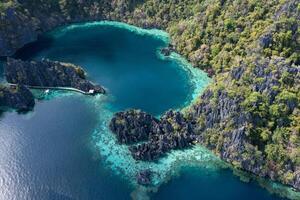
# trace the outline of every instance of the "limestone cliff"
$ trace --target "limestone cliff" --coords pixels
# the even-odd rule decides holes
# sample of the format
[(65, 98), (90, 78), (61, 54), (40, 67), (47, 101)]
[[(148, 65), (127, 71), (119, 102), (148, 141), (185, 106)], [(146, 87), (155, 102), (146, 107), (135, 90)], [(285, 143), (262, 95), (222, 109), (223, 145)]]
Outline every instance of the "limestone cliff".
[(22, 84), (27, 86), (42, 87), (65, 87), (74, 88), (87, 93), (92, 90), (94, 94), (101, 93), (105, 93), (105, 90), (100, 86), (94, 84), (86, 79), (84, 70), (80, 67), (69, 63), (64, 63), (47, 60), (37, 61), (24, 61), (8, 58), (7, 62), (4, 66), (6, 79), (7, 79), (8, 83), (15, 84)]
[(1, 86), (0, 89), (0, 110), (4, 110), (10, 108), (16, 109), (18, 111), (23, 112), (31, 110), (34, 106), (35, 104), (34, 97), (30, 91), (24, 86), (22, 85), (19, 85), (15, 86)]
[[(181, 139), (186, 137), (188, 142), (183, 147), (190, 145), (190, 140), (203, 144), (213, 151), (223, 159), (237, 167), (261, 176), (268, 177), (300, 189), (300, 141), (299, 130), (300, 110), (299, 106), (300, 96), (299, 80), (300, 48), (300, 5), (298, 0), (276, 1), (261, 0), (257, 1), (237, 0), (230, 1), (224, 0), (206, 0), (202, 1), (184, 0), (177, 1), (135, 0), (126, 1), (122, 0), (105, 1), (90, 0), (86, 1), (76, 0), (51, 1), (47, 0), (33, 0), (23, 1), (19, 0), (1, 10), (0, 21), (0, 56), (13, 55), (19, 48), (37, 39), (38, 35), (64, 24), (102, 19), (124, 21), (138, 26), (163, 28), (169, 32), (177, 52), (181, 53), (195, 66), (210, 72), (214, 77), (215, 84), (211, 85), (185, 115), (175, 112), (170, 112), (160, 119), (155, 119), (145, 113), (132, 112), (128, 117), (126, 112), (116, 116), (115, 121), (111, 127), (121, 143), (136, 142), (146, 140), (145, 144), (140, 144), (131, 148), (133, 155), (136, 159), (152, 160), (162, 156), (171, 149), (181, 148)], [(155, 122), (155, 129), (151, 128), (148, 121), (142, 122), (150, 119)], [(146, 124), (146, 128), (138, 127)], [(126, 131), (122, 131), (120, 127), (124, 127)]]

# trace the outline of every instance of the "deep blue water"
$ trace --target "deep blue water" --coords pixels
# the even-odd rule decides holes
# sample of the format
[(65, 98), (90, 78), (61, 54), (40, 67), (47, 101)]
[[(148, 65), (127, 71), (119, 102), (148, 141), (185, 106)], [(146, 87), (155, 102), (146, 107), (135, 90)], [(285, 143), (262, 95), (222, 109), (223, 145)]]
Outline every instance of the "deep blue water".
[(202, 169), (189, 167), (182, 170), (179, 177), (175, 178), (166, 184), (161, 187), (157, 195), (152, 198), (156, 200), (165, 199), (174, 199), (178, 200), (193, 199), (223, 200), (239, 200), (237, 199), (251, 200), (255, 199), (259, 200), (282, 199), (275, 196), (270, 195), (266, 190), (257, 186), (256, 183), (252, 182), (249, 183), (240, 181), (238, 177), (232, 175), (232, 172), (229, 170), (221, 170), (213, 173), (207, 172)]
[[(12, 112), (2, 114), (0, 121), (0, 199), (43, 199), (47, 200), (64, 199), (130, 199), (134, 186), (129, 181), (106, 165), (105, 159), (95, 145), (96, 139), (92, 136), (99, 125), (109, 119), (105, 118), (106, 114), (130, 108), (140, 108), (158, 116), (170, 108), (180, 108), (192, 100), (192, 96), (196, 87), (192, 81), (191, 74), (186, 71), (173, 60), (161, 60), (157, 54), (157, 48), (166, 45), (165, 41), (153, 36), (136, 34), (124, 29), (113, 26), (85, 26), (68, 30), (63, 29), (43, 37), (37, 42), (19, 51), (16, 56), (23, 59), (37, 59), (46, 58), (73, 63), (83, 66), (88, 73), (90, 79), (108, 88), (108, 96), (99, 98), (87, 97), (79, 94), (69, 93), (54, 93), (52, 97), (47, 100), (39, 100), (33, 112), (23, 115)], [(270, 194), (255, 183), (243, 183), (227, 169), (212, 171), (196, 168), (184, 168), (181, 172), (179, 177), (172, 178), (169, 182), (162, 185), (156, 193), (149, 195), (154, 199), (198, 199), (227, 200), (244, 199), (273, 200), (280, 198)], [(209, 80), (204, 76), (199, 78), (203, 78), (204, 88)], [(105, 134), (101, 128), (96, 134)]]
[[(87, 105), (83, 103), (82, 97), (78, 96), (55, 99), (47, 102), (38, 103), (34, 112), (29, 115), (21, 116), (15, 113), (5, 113), (1, 118), (0, 127), (0, 199), (6, 200), (13, 199), (44, 199), (46, 200), (61, 199), (129, 199), (128, 193), (131, 189), (125, 182), (102, 167), (99, 162), (99, 157), (89, 142), (91, 132), (97, 121), (93, 110)], [(117, 187), (119, 192), (115, 192)]]
[(3, 66), (4, 60), (1, 60), (0, 58), (0, 82), (3, 82), (4, 78), (3, 75), (4, 71), (3, 70)]

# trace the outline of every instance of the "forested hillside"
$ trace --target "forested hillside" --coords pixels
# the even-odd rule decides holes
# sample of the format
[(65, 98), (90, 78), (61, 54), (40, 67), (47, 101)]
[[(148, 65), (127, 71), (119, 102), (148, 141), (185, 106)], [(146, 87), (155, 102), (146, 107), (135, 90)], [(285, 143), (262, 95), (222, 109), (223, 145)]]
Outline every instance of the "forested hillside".
[(106, 19), (122, 21), (146, 28), (161, 28), (168, 32), (177, 51), (188, 59), (193, 65), (206, 71), (213, 77), (214, 82), (185, 114), (186, 119), (193, 121), (194, 128), (199, 136), (198, 142), (208, 147), (223, 159), (238, 167), (262, 176), (267, 176), (300, 189), (300, 54), (300, 4), (298, 0), (146, 0), (142, 1), (108, 0), (34, 0), (20, 1), (1, 1), (0, 6), (1, 13), (0, 22), (0, 55), (11, 55), (19, 48), (26, 44), (35, 40), (39, 34), (66, 23)]
[(257, 0), (249, 1), (245, 0), (225, 1), (214, 0), (208, 1), (166, 1), (148, 1), (133, 12), (132, 23), (142, 23), (151, 26), (164, 28), (171, 34), (174, 44), (179, 52), (187, 57), (195, 66), (214, 74), (215, 83), (205, 92), (196, 104), (189, 110), (188, 117), (197, 123), (198, 132), (201, 136), (200, 142), (212, 149), (224, 159), (240, 167), (261, 175), (267, 175), (282, 182), (296, 184), (299, 189), (300, 157), (300, 112), (299, 108), (300, 96), (300, 26), (300, 3), (296, 1), (271, 1)]

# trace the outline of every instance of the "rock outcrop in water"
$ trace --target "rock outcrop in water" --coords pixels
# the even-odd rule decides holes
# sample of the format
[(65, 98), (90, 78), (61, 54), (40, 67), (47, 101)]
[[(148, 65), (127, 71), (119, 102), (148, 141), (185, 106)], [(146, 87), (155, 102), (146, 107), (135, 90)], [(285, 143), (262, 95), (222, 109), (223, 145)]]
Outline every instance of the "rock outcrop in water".
[(176, 51), (175, 47), (171, 44), (168, 45), (168, 46), (161, 49), (161, 53), (165, 56), (170, 56), (172, 52), (176, 52)]
[(148, 169), (144, 170), (143, 170), (139, 172), (138, 173), (136, 177), (138, 184), (143, 185), (150, 185), (152, 180), (151, 181), (152, 177), (152, 171)]
[(115, 133), (120, 143), (132, 144), (132, 142), (144, 142), (141, 144), (131, 146), (130, 149), (133, 157), (138, 160), (144, 160), (151, 161), (156, 160), (171, 150), (176, 149), (182, 149), (190, 146), (194, 138), (194, 136), (191, 123), (186, 120), (180, 112), (170, 111), (168, 112), (159, 120), (150, 115), (140, 111), (134, 110), (128, 110), (130, 111), (121, 112), (116, 114), (111, 121), (110, 126), (113, 133)]
[(11, 108), (15, 109), (18, 111), (23, 112), (27, 111), (32, 110), (35, 104), (34, 97), (32, 94), (25, 86), (21, 85), (16, 85), (18, 86), (0, 86), (0, 109), (4, 109)]
[(110, 124), (110, 128), (112, 132), (116, 134), (118, 141), (123, 144), (130, 144), (143, 141), (148, 139), (151, 133), (154, 133), (159, 121), (152, 116), (144, 112), (142, 112), (138, 110), (128, 110), (130, 111), (116, 113), (114, 117), (111, 121)]
[(105, 90), (100, 86), (94, 84), (86, 79), (84, 70), (78, 66), (68, 63), (57, 62), (48, 60), (36, 61), (24, 61), (8, 58), (7, 62), (4, 66), (5, 70), (5, 75), (8, 83), (15, 84), (22, 84), (27, 86), (42, 87), (65, 87), (74, 88), (87, 93), (91, 92), (93, 94), (101, 93), (105, 93)]

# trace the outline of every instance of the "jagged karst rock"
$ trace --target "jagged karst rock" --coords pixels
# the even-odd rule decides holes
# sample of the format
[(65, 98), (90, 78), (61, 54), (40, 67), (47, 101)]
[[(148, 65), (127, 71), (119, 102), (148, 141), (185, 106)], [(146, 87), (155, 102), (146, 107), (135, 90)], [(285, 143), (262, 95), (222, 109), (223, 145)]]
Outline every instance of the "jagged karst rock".
[[(20, 48), (26, 44), (34, 41), (37, 40), (38, 32), (35, 22), (28, 13), (24, 12), (19, 12), (14, 8), (8, 8), (5, 12), (5, 14), (1, 16), (0, 21), (1, 19), (0, 34), (0, 55), (3, 56), (13, 55), (16, 51), (16, 50)], [(26, 26), (22, 25), (26, 23)]]
[(123, 112), (117, 113), (111, 121), (110, 128), (114, 134), (115, 133), (119, 141), (119, 142), (129, 144), (146, 140), (148, 140), (144, 143), (132, 146), (129, 148), (131, 152), (133, 157), (137, 160), (149, 160), (147, 161), (155, 160), (159, 158), (169, 151), (173, 149), (181, 149), (190, 146), (194, 138), (191, 124), (186, 120), (180, 112), (169, 111), (159, 120), (146, 113), (134, 110), (130, 110)]
[(175, 52), (176, 51), (175, 47), (171, 44), (170, 44), (166, 47), (161, 49), (161, 53), (165, 56), (170, 56), (172, 52)]
[(239, 80), (242, 76), (245, 70), (245, 66), (240, 66), (238, 67), (234, 67), (231, 72), (230, 75), (231, 73), (231, 78), (237, 80)]
[[(291, 185), (296, 188), (300, 189), (300, 166), (294, 166), (288, 163), (278, 169), (282, 170), (279, 175), (277, 170), (270, 168), (274, 163), (266, 165), (265, 160), (262, 155), (257, 155), (256, 147), (248, 137), (249, 131), (246, 124), (256, 125), (263, 119), (247, 112), (240, 106), (245, 99), (243, 95), (239, 94), (232, 96), (225, 90), (231, 87), (230, 83), (237, 82), (237, 85), (267, 97), (269, 105), (273, 103), (280, 92), (276, 88), (281, 81), (298, 81), (295, 85), (300, 85), (299, 80), (299, 68), (291, 67), (292, 73), (288, 72), (289, 68), (280, 68), (286, 63), (275, 64), (276, 68), (273, 72), (268, 70), (270, 66), (267, 61), (262, 63), (250, 63), (256, 66), (252, 74), (247, 72), (249, 65), (243, 71), (241, 65), (236, 69), (222, 69), (215, 71), (205, 65), (203, 69), (211, 75), (215, 75), (219, 78), (224, 76), (223, 72), (230, 72), (226, 80), (221, 79), (217, 81), (225, 84), (224, 91), (217, 91), (209, 88), (201, 97), (201, 102), (193, 107), (189, 119), (191, 123), (190, 126), (198, 142), (203, 144), (213, 150), (223, 159), (231, 163), (238, 163), (239, 167), (262, 176), (268, 176), (272, 179)], [(128, 4), (124, 6), (124, 2), (137, 2), (135, 1), (93, 1), (75, 0), (69, 3), (59, 5), (54, 3), (19, 0), (22, 7), (17, 6), (4, 10), (0, 18), (0, 56), (12, 55), (21, 47), (37, 39), (38, 35), (61, 25), (77, 22), (99, 20), (104, 19), (126, 21), (128, 11), (133, 8)], [(241, 52), (250, 54), (242, 57), (253, 57), (257, 53), (259, 57), (266, 57), (263, 53), (264, 48), (272, 48), (274, 41), (273, 33), (281, 33), (281, 28), (286, 29), (286, 27), (280, 27), (280, 19), (285, 18), (300, 20), (299, 9), (299, 0), (289, 0), (284, 2), (275, 10), (271, 8), (261, 9), (274, 17), (267, 17), (266, 20), (275, 22), (267, 27), (262, 26), (256, 29), (258, 34), (260, 28), (265, 32), (257, 38), (257, 47), (251, 44), (249, 49), (249, 43), (245, 43), (246, 50)], [(187, 57), (198, 66), (210, 60), (212, 51), (206, 51), (207, 47), (202, 49), (189, 45), (187, 40), (200, 39), (192, 34), (189, 26), (182, 26), (180, 34), (176, 38), (184, 36), (183, 40), (175, 44), (182, 49), (189, 49), (185, 53), (192, 55)], [(155, 156), (160, 156), (164, 148), (174, 141), (166, 136), (165, 132), (172, 132), (172, 125), (166, 123), (164, 127), (156, 126), (151, 143), (147, 142), (143, 151), (143, 156), (155, 151)], [(153, 28), (168, 28), (165, 23), (172, 22), (171, 15), (165, 14), (163, 18), (155, 19), (155, 13), (151, 12), (150, 20), (142, 8), (133, 13), (134, 17), (127, 22), (144, 27)], [(187, 18), (192, 23), (195, 19), (198, 27), (203, 28), (203, 34), (210, 35), (204, 30), (208, 22), (205, 12)], [(287, 112), (294, 112), (298, 109), (297, 102), (293, 98), (281, 103), (288, 106)], [(233, 4), (240, 4), (242, 9), (236, 9), (238, 15), (249, 16), (249, 8), (239, 2), (232, 1)], [(242, 34), (254, 24), (248, 23), (239, 25), (235, 29), (235, 33)], [(294, 25), (288, 28), (291, 33), (292, 42), (296, 43), (298, 24)], [(226, 9), (231, 7), (230, 1), (220, 1), (221, 9), (228, 13)], [(282, 174), (288, 172), (293, 175), (288, 181), (282, 181)], [(282, 72), (287, 72), (292, 77), (287, 80), (281, 80)], [(208, 132), (215, 132), (215, 136), (221, 136), (218, 141), (213, 140), (213, 137), (209, 138)], [(285, 120), (277, 119), (276, 123), (280, 128), (286, 124)], [(212, 47), (213, 42), (216, 38), (212, 35), (208, 40), (208, 47)], [(253, 101), (252, 106), (256, 107), (260, 104)], [(290, 142), (284, 148), (291, 149)], [(222, 46), (227, 41), (219, 41)], [(168, 145), (164, 145), (163, 140), (166, 140)], [(263, 170), (262, 165), (270, 171)], [(262, 12), (261, 16), (263, 20), (265, 16)], [(194, 42), (201, 44), (202, 40)], [(272, 58), (272, 60), (281, 60)]]
[(23, 61), (15, 59), (9, 58), (8, 57), (7, 62), (4, 66), (5, 70), (5, 75), (8, 83), (15, 84), (22, 84), (27, 86), (50, 87), (68, 87), (77, 89), (83, 91), (87, 93), (93, 89), (93, 94), (101, 93), (105, 93), (105, 90), (100, 86), (94, 84), (86, 79), (84, 70), (78, 66), (72, 64), (66, 63), (57, 62), (48, 60), (36, 61)]
[(272, 34), (270, 33), (269, 33), (262, 35), (259, 39), (259, 43), (262, 48), (265, 48), (270, 46), (272, 42), (273, 38), (272, 39)]
[(35, 104), (34, 98), (33, 94), (24, 86), (22, 85), (18, 85), (16, 86), (0, 86), (0, 109), (4, 109), (9, 108), (16, 109), (17, 111), (24, 112), (31, 110), (32, 110)]
[[(250, 94), (259, 94), (266, 98), (268, 104), (278, 103), (278, 96), (282, 91), (275, 90), (282, 82), (286, 82), (291, 85), (298, 84), (300, 80), (300, 66), (294, 65), (282, 58), (276, 57), (267, 59), (257, 58), (252, 71), (246, 70), (243, 62), (240, 66), (234, 68), (225, 78), (225, 86), (218, 90), (207, 89), (201, 97), (200, 103), (196, 104), (191, 110), (189, 118), (196, 120), (202, 119), (196, 123), (194, 127), (198, 142), (213, 150), (224, 160), (235, 165), (237, 167), (262, 177), (269, 177), (273, 180), (283, 179), (278, 173), (286, 173), (293, 174), (293, 178), (284, 182), (299, 189), (299, 166), (293, 165), (291, 161), (287, 161), (285, 165), (280, 170), (272, 168), (273, 164), (267, 163), (264, 150), (266, 144), (260, 143), (251, 136), (251, 126), (257, 127), (264, 121), (264, 117), (248, 111), (245, 106), (245, 96), (241, 93), (229, 94), (228, 90), (232, 87), (232, 78), (236, 81), (236, 88), (245, 77), (249, 80), (248, 86), (251, 90)], [(299, 104), (296, 98), (288, 98), (280, 103), (287, 106), (286, 112), (291, 113), (296, 111)], [(287, 122), (284, 118), (279, 118), (274, 121), (278, 127), (282, 127), (286, 126)], [(258, 101), (254, 101), (248, 106), (251, 108), (258, 108), (262, 104)], [(213, 140), (216, 136), (218, 140)], [(286, 148), (290, 148), (288, 143)]]
[(158, 120), (152, 116), (144, 112), (142, 112), (138, 110), (127, 110), (129, 111), (116, 113), (112, 119), (109, 126), (112, 131), (116, 135), (118, 140), (120, 143), (129, 144), (146, 140), (149, 138), (150, 134), (155, 132), (155, 128), (158, 124)]

